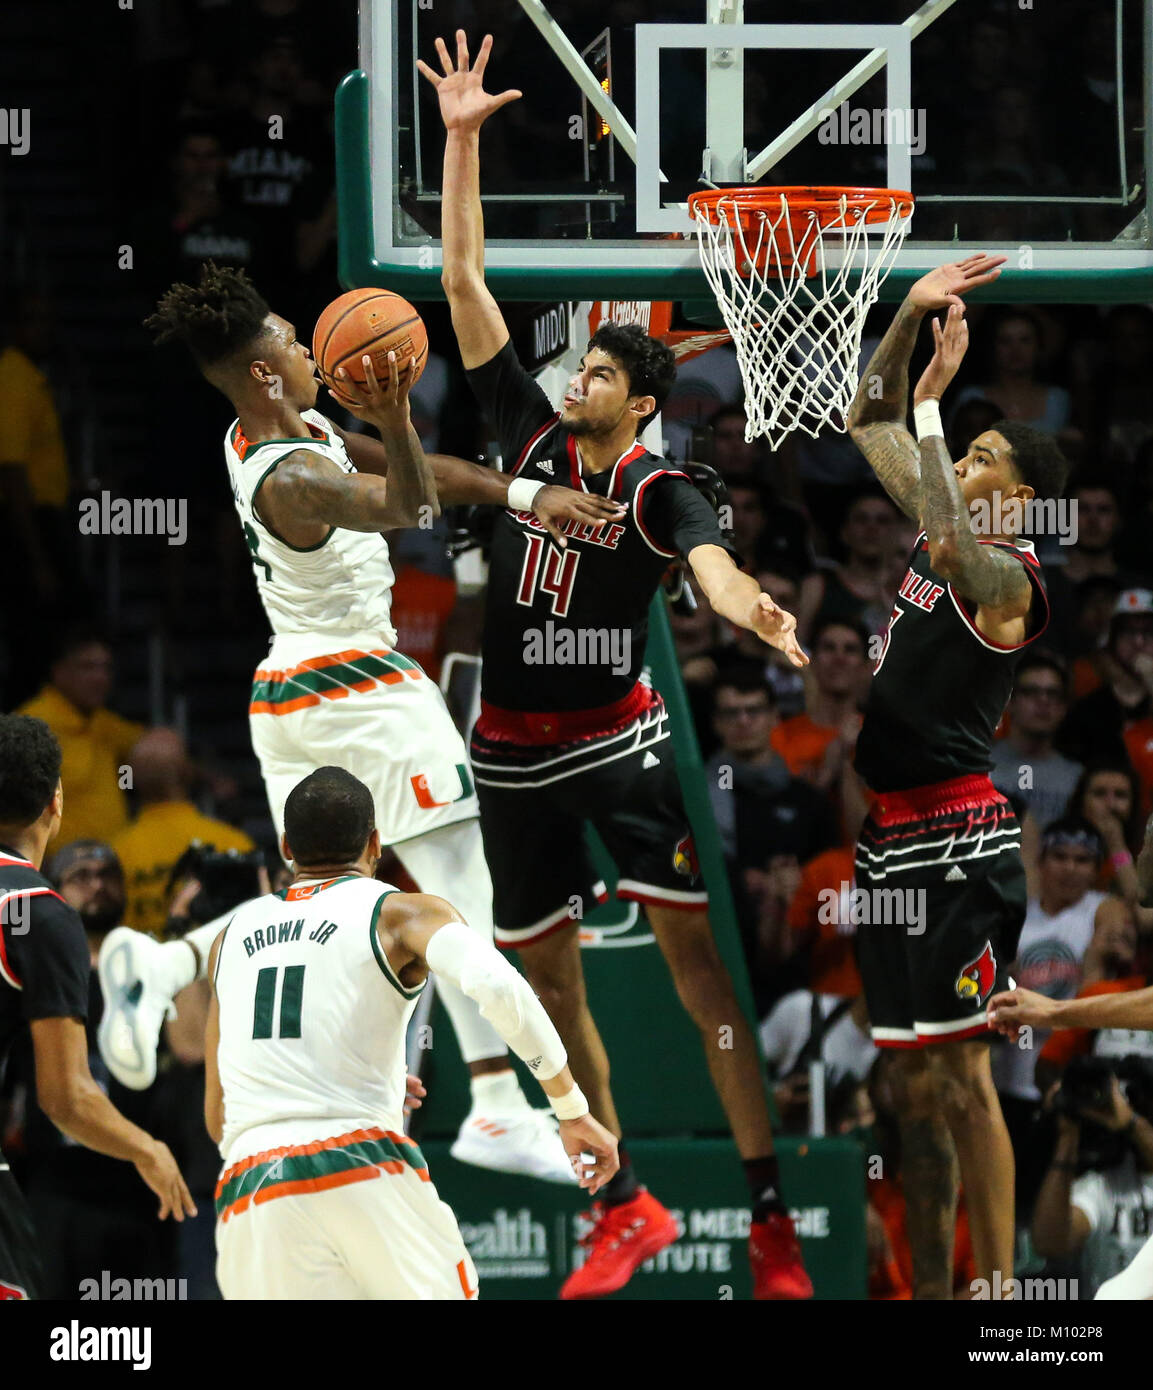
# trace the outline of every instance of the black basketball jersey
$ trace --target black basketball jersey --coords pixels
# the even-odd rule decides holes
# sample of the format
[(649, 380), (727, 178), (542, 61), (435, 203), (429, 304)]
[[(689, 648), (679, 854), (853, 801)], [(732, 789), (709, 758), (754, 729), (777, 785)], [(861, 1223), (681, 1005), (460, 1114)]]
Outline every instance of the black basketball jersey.
[(73, 1017), (85, 1022), (89, 1005), (90, 951), (80, 916), (60, 898), (46, 878), (28, 861), (6, 847), (0, 845), (0, 1066), (2, 1070), (13, 1039), (24, 1022), (51, 1017)]
[(712, 508), (683, 474), (636, 442), (611, 468), (599, 474), (582, 474), (578, 440), (558, 423), (560, 418), (541, 388), (522, 368), (510, 343), (493, 360), (468, 374), (474, 390), (497, 429), (508, 472), (522, 478), (566, 486), (625, 503), (628, 510), (619, 522), (598, 527), (572, 522), (566, 524), (567, 548), (560, 548), (532, 512), (501, 511), (494, 525), (483, 645), (482, 696), (487, 707), (510, 711), (589, 711), (617, 705), (634, 692), (644, 664), (649, 607), (665, 570), (679, 556), (704, 543), (728, 548)]
[(871, 685), (856, 749), (855, 767), (868, 786), (876, 792), (903, 790), (990, 771), (992, 739), (1012, 691), (1015, 669), (1023, 651), (1047, 627), (1049, 610), (1041, 569), (1030, 542), (984, 541), (1020, 558), (1035, 589), (1025, 643), (1009, 648), (990, 641), (975, 625), (976, 607), (961, 598), (949, 582), (932, 571), (927, 536), (920, 534), (891, 615)]

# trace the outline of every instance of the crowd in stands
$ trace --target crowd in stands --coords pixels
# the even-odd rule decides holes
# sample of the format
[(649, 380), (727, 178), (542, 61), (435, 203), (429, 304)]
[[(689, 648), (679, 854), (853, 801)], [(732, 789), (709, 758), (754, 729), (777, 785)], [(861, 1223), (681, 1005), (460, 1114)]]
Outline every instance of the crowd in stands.
[[(778, 451), (745, 440), (740, 378), (732, 348), (722, 347), (685, 365), (664, 420), (669, 456), (710, 463), (727, 482), (733, 550), (777, 602), (795, 613), (812, 663), (804, 672), (713, 614), (703, 596), (670, 619), (724, 854), (779, 1111), (787, 1129), (810, 1126), (810, 1061), (825, 1060), (827, 1132), (854, 1135), (881, 1165), (869, 1187), (870, 1296), (909, 1298), (912, 1278), (900, 1191), (900, 1148), (883, 1058), (872, 1047), (854, 955), (853, 845), (869, 802), (852, 760), (870, 675), (917, 530), (872, 481), (864, 460), (840, 433), (787, 440)], [(1153, 976), (1153, 911), (1141, 907), (1134, 868), (1153, 794), (1153, 305), (971, 307), (972, 348), (945, 409), (953, 457), (1000, 418), (1028, 423), (1055, 436), (1073, 466), (1066, 526), (1034, 535), (1047, 579), (1052, 621), (1024, 659), (994, 748), (992, 778), (1022, 816), (1031, 899), (1014, 978), (1053, 997), (1140, 988)], [(4, 623), (3, 706), (45, 719), (64, 747), (65, 814), (48, 872), (87, 924), (94, 957), (103, 933), (121, 921), (161, 936), (186, 914), (192, 886), (172, 873), (193, 841), (246, 852), (254, 841), (226, 822), (229, 780), (191, 756), (182, 734), (121, 718), (112, 689), (115, 641), (61, 621), (58, 595), (74, 583), (78, 540), (70, 523), (67, 442), (60, 428), (41, 304), (32, 295), (9, 299), (0, 351), (0, 508), (10, 549), (11, 600), (26, 616), (18, 643), (9, 614)], [(355, 5), (311, 0), (188, 1), (182, 29), (154, 37), (141, 90), (157, 184), (142, 237), (150, 293), (194, 274), (205, 258), (247, 267), (270, 302), (307, 332), (319, 308), (337, 292), (331, 91), (355, 52)], [(1143, 1059), (1153, 1076), (1153, 1035), (1110, 1031), (1036, 1039), (1032, 1052), (995, 1042), (995, 1075), (1018, 1157), (1021, 1267), (1080, 1269), (1082, 1297), (1122, 1266), (1151, 1231), (1153, 1158), (1124, 1141), (1133, 1109), (1153, 1116), (1153, 1084), (1111, 1080), (1093, 1105), (1060, 1102), (1067, 1071), (1079, 1058)], [(116, 1270), (154, 1274), (165, 1260), (211, 1297), (211, 1222), (183, 1227), (178, 1238), (150, 1217), (151, 1201), (126, 1167), (67, 1144), (37, 1110), (18, 1059), (8, 1079), (4, 1153), (27, 1179), (57, 1288), (74, 1289), (84, 1241), (119, 1241)], [(985, 174), (1009, 188), (1038, 179), (1059, 191), (1078, 173), (1043, 160), (1037, 138), (1039, 73), (1005, 84), (1007, 20), (994, 6), (967, 39), (985, 58), (957, 91), (997, 138), (984, 146)], [(142, 406), (181, 419), (174, 468), (203, 499), (201, 537), (248, 583), (219, 453), (228, 407), (173, 356), (154, 368), (163, 391), (142, 392)], [(396, 537), (395, 619), (402, 648), (435, 675), (447, 651), (477, 651), (479, 622), (445, 552), (446, 527)], [(169, 1028), (161, 1077), (146, 1094), (113, 1091), (117, 1105), (186, 1156), (194, 1196), (211, 1191), (215, 1157), (196, 1124), (196, 1001)], [(473, 458), (486, 452), (487, 430), (468, 397), (442, 306), (424, 309), (434, 350), (413, 405), (424, 444)], [(957, 1288), (968, 1289), (973, 1263), (962, 1207), (956, 1244)], [(1097, 6), (1064, 6), (1081, 18), (1100, 59)], [(867, 358), (892, 310), (873, 311), (861, 356)], [(1101, 107), (1108, 73), (1089, 76), (1082, 98)], [(1079, 113), (1069, 148), (1079, 160), (1092, 151)]]

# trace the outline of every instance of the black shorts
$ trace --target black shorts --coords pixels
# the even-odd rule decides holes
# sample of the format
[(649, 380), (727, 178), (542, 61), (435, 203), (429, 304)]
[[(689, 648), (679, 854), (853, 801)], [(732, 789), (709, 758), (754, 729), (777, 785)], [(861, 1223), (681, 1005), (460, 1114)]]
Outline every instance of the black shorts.
[(30, 1214), (22, 1193), (0, 1154), (0, 1301), (31, 1299), (40, 1297), (40, 1267), (35, 1234)]
[(485, 855), (493, 880), (497, 945), (518, 949), (562, 928), (579, 926), (582, 917), (607, 898), (606, 885), (597, 872), (585, 834), (586, 822), (595, 828), (620, 873), (615, 896), (644, 904), (705, 911), (707, 898), (677, 777), (665, 710), (660, 704), (621, 731), (568, 744), (518, 749), (473, 734), (472, 753)]
[(1020, 828), (1011, 805), (983, 775), (879, 796), (863, 827), (857, 848), (855, 885), (859, 891), (856, 947), (874, 1043), (881, 1047), (910, 1047), (988, 1035), (985, 1004), (996, 991), (1008, 988), (1008, 969), (1015, 957), (1027, 906), (1025, 875), (1020, 853)]

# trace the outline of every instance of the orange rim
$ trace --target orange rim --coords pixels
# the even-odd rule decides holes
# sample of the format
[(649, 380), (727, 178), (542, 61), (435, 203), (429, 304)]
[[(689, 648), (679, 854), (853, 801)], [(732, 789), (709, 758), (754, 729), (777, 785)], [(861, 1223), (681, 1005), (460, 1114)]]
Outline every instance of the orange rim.
[(866, 226), (888, 221), (896, 214), (903, 219), (912, 213), (915, 201), (912, 194), (905, 190), (843, 186), (762, 186), (725, 188), (696, 192), (689, 196), (688, 207), (695, 218), (699, 208), (713, 224), (720, 223), (719, 206), (722, 202), (734, 209), (737, 218), (746, 230), (753, 226), (758, 215), (774, 214), (783, 209), (790, 222), (806, 221), (813, 213), (822, 228), (842, 216), (842, 207), (860, 212)]

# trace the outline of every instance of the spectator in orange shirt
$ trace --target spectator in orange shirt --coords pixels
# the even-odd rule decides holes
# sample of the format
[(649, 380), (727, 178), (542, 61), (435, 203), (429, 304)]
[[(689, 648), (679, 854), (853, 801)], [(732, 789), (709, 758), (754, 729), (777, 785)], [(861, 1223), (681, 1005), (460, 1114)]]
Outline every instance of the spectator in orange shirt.
[(854, 944), (857, 928), (851, 908), (855, 852), (853, 846), (838, 846), (815, 856), (800, 871), (799, 883), (787, 909), (787, 924), (790, 929), (794, 949), (809, 951), (809, 987), (814, 993), (856, 998), (862, 991), (862, 984), (856, 962)]
[(850, 762), (862, 719), (858, 707), (869, 683), (868, 634), (858, 624), (832, 618), (814, 629), (811, 646), (810, 685), (806, 711), (779, 723), (772, 733), (771, 746), (781, 755), (792, 774), (810, 781), (819, 791), (829, 792), (838, 784), (845, 762)]
[[(1149, 978), (1137, 969), (1137, 930), (1131, 918), (1117, 916), (1105, 920), (1095, 933), (1083, 961), (1083, 982), (1076, 997), (1082, 998), (1145, 989), (1150, 983)], [(1138, 1054), (1153, 1058), (1153, 1031), (1111, 1027), (1094, 1030), (1086, 1028), (1055, 1029), (1047, 1039), (1038, 1058), (1037, 1081), (1046, 1093), (1060, 1077), (1068, 1063), (1076, 1056), (1093, 1055), (1118, 1057)]]
[(1074, 656), (1072, 699), (1076, 701), (1097, 690), (1110, 675), (1110, 658), (1107, 652), (1110, 625), (1122, 588), (1121, 580), (1111, 575), (1096, 575), (1083, 580), (1075, 590), (1072, 638)]
[(110, 840), (129, 822), (125, 787), (129, 785), (130, 754), (147, 727), (120, 717), (105, 707), (113, 682), (113, 656), (109, 645), (89, 629), (73, 629), (61, 638), (48, 680), (40, 692), (15, 712), (44, 720), (56, 735), (63, 753), (62, 776), (68, 789), (63, 819), (56, 845), (57, 852), (76, 839)]

